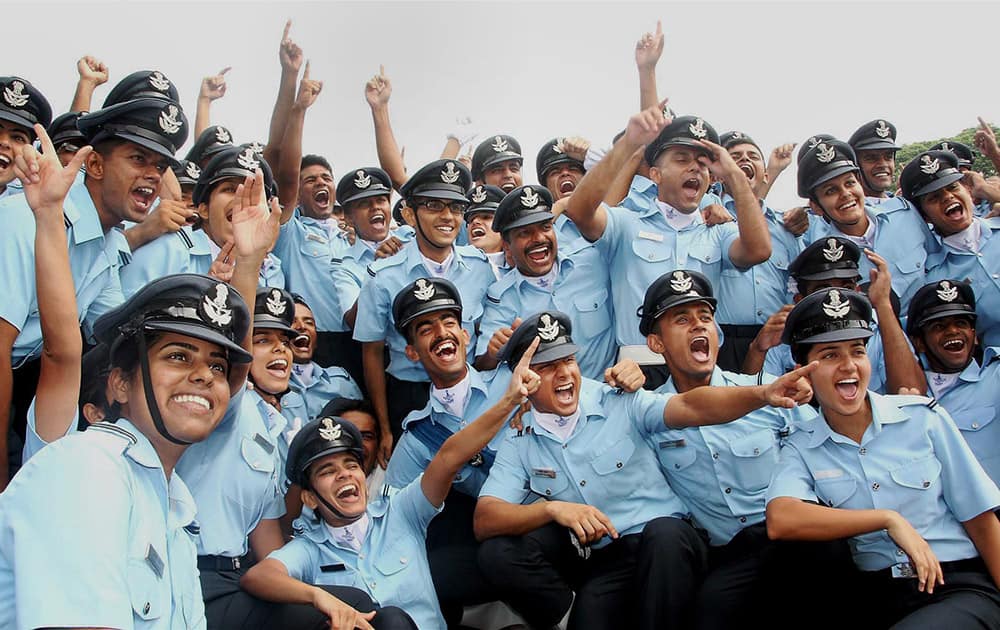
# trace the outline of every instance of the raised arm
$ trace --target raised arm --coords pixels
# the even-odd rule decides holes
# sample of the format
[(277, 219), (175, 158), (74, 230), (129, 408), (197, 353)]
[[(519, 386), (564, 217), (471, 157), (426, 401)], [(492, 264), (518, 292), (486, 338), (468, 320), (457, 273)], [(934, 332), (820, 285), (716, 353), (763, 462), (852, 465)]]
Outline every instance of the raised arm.
[(875, 266), (870, 273), (869, 297), (875, 310), (882, 339), (885, 367), (887, 393), (897, 393), (903, 388), (916, 391), (920, 396), (927, 392), (926, 377), (891, 306), (891, 277), (887, 261), (869, 249), (865, 249), (864, 253)]
[(227, 85), (225, 79), (225, 75), (232, 67), (225, 67), (217, 74), (203, 78), (198, 96), (194, 131), (194, 138), (198, 138), (204, 130), (211, 126), (210, 117), (211, 105), (213, 101), (223, 97), (226, 93)]
[(791, 143), (781, 145), (773, 149), (766, 166), (765, 177), (760, 179), (754, 187), (754, 193), (758, 199), (765, 199), (770, 190), (778, 177), (790, 164), (792, 159), (795, 143)]
[(990, 160), (996, 170), (1000, 172), (1000, 150), (994, 130), (982, 117), (977, 117), (981, 127), (974, 133), (974, 143), (979, 150)]
[(310, 64), (307, 60), (296, 98), (288, 118), (288, 123), (282, 138), (279, 158), (275, 175), (279, 191), (279, 203), (284, 209), (281, 219), (282, 224), (287, 222), (293, 215), (297, 202), (302, 151), (305, 111), (314, 104), (323, 86), (322, 82), (310, 78)]
[(658, 96), (655, 72), (657, 63), (661, 56), (664, 44), (664, 36), (660, 19), (658, 20), (655, 33), (646, 33), (636, 42), (635, 59), (639, 77), (640, 101), (640, 111), (660, 104), (660, 100)]
[(384, 66), (380, 66), (379, 73), (371, 78), (365, 85), (365, 96), (372, 112), (378, 158), (381, 168), (389, 174), (394, 188), (398, 191), (408, 179), (399, 146), (396, 140), (391, 126), (388, 105), (392, 90), (391, 80), (385, 75)]
[(278, 91), (270, 122), (268, 140), (264, 150), (263, 156), (269, 164), (277, 164), (279, 160), (281, 140), (287, 126), (289, 114), (295, 99), (296, 84), (303, 59), (303, 54), (301, 49), (290, 37), (291, 20), (287, 20), (279, 48), (279, 59), (281, 67), (281, 74)]
[(108, 81), (109, 75), (107, 66), (102, 62), (94, 57), (87, 55), (78, 60), (77, 69), (79, 77), (74, 95), (69, 111), (74, 112), (91, 112), (93, 94), (96, 88)]

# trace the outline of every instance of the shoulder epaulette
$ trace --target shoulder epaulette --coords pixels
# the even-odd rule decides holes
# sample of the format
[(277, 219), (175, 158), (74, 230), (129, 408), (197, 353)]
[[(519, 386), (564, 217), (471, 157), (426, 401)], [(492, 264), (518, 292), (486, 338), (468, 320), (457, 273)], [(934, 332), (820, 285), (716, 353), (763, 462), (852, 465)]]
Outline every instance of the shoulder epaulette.
[(341, 258), (331, 258), (331, 263), (334, 264), (341, 264), (343, 263), (343, 259)]
[(938, 402), (936, 398), (919, 395), (899, 395), (894, 397), (895, 399), (895, 403), (900, 406), (906, 406), (921, 405), (926, 406), (931, 409), (933, 409), (937, 406)]
[(498, 305), (502, 303), (499, 297), (495, 297), (491, 295), (491, 294), (487, 292), (486, 295), (486, 299), (490, 302)]
[(193, 249), (194, 245), (193, 241), (187, 233), (182, 229), (177, 232), (179, 237), (185, 244), (188, 249)]
[(132, 445), (137, 444), (137, 438), (130, 432), (110, 422), (103, 421), (94, 424), (89, 427), (89, 430), (95, 430), (118, 436), (125, 439)]
[(131, 263), (132, 257), (130, 253), (123, 251), (119, 251), (119, 262), (121, 266), (125, 266)]
[(371, 265), (367, 265), (366, 269), (368, 273), (371, 277), (376, 277), (376, 272), (372, 267)]

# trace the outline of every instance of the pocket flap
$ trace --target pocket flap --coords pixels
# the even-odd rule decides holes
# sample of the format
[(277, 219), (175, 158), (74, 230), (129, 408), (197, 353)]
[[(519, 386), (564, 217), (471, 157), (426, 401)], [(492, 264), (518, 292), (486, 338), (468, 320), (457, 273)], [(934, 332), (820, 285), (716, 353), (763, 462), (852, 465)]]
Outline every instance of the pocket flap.
[(768, 451), (775, 446), (776, 435), (770, 429), (760, 430), (747, 435), (736, 438), (729, 442), (732, 453), (738, 457), (758, 457)]
[(929, 489), (940, 476), (942, 466), (936, 457), (931, 456), (905, 465), (890, 472), (891, 477), (896, 483), (909, 488), (924, 490)]
[(597, 473), (601, 475), (609, 474), (622, 469), (628, 462), (635, 450), (635, 446), (630, 438), (624, 438), (611, 446), (603, 453), (595, 458), (592, 462), (592, 466)]

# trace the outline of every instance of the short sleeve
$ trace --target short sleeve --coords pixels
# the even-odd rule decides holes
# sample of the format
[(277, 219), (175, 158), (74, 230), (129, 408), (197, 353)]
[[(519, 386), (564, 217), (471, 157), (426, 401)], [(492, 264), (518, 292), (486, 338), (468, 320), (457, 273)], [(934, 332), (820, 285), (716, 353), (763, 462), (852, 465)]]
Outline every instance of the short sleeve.
[(0, 302), (0, 317), (16, 328), (21, 331), (30, 313), (30, 309), (35, 302), (34, 245), (34, 218), (23, 204), (23, 196), (14, 196), (0, 202), (0, 213), (4, 215), (5, 228), (0, 234), (0, 286), (4, 287), (4, 297)]
[(772, 474), (771, 480), (765, 497), (768, 503), (777, 497), (789, 497), (807, 501), (817, 501), (814, 480), (794, 442), (790, 442), (781, 448), (778, 463)]
[(389, 310), (391, 305), (385, 297), (385, 292), (376, 278), (372, 278), (362, 286), (358, 300), (358, 306), (354, 332), (354, 339), (360, 342), (374, 342), (387, 340), (389, 336), (390, 315)]
[(279, 561), (284, 565), (289, 576), (307, 584), (314, 584), (320, 560), (319, 552), (316, 543), (304, 536), (300, 536), (292, 540), (280, 548), (270, 553), (267, 558)]
[(417, 478), (389, 498), (390, 510), (397, 510), (404, 515), (406, 520), (413, 531), (425, 532), (432, 519), (443, 510), (444, 504), (439, 507), (435, 507), (424, 494), (421, 485), (423, 472)]
[[(27, 412), (27, 422), (24, 447), (22, 453), (22, 467), (32, 457), (50, 443), (43, 440), (37, 433), (36, 426), (35, 407), (36, 409), (35, 399), (33, 399)], [(72, 433), (76, 432), (79, 419), (79, 413), (77, 410), (68, 425), (63, 437)]]
[(521, 462), (517, 446), (518, 438), (513, 434), (504, 439), (499, 448), (487, 479), (480, 491), (479, 497), (489, 496), (497, 498), (510, 503), (520, 504), (527, 498), (529, 493), (526, 487), (529, 480), (528, 475)]
[(1000, 504), (1000, 490), (983, 469), (947, 411), (938, 406), (928, 412), (933, 415), (928, 421), (928, 431), (937, 459), (941, 462), (944, 499), (951, 511), (960, 522), (968, 521), (985, 512), (996, 510)]
[(396, 488), (403, 488), (421, 475), (432, 457), (425, 446), (411, 432), (404, 432), (389, 461), (386, 471), (386, 484)]
[(650, 435), (666, 429), (664, 414), (670, 398), (676, 394), (669, 393), (656, 393), (641, 389), (633, 393), (621, 395), (626, 399), (628, 414), (643, 435)]

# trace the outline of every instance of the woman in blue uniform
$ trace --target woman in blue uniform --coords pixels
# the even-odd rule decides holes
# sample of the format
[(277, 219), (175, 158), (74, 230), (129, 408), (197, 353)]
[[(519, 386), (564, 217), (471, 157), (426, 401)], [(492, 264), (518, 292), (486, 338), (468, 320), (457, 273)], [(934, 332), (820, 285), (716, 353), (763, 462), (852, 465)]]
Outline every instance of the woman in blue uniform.
[(871, 369), (864, 344), (871, 335), (871, 305), (861, 293), (833, 288), (816, 292), (800, 302), (789, 315), (784, 335), (798, 363), (819, 362), (819, 367), (809, 376), (822, 416), (801, 424), (783, 449), (769, 489), (766, 516), (768, 535), (773, 539), (810, 540), (850, 539), (852, 554), (861, 575), (857, 597), (872, 598), (859, 622), (862, 626), (904, 628), (1000, 628), (1000, 523), (992, 512), (1000, 505), (1000, 491), (980, 466), (946, 411), (931, 399), (918, 396), (883, 396), (867, 390)]

